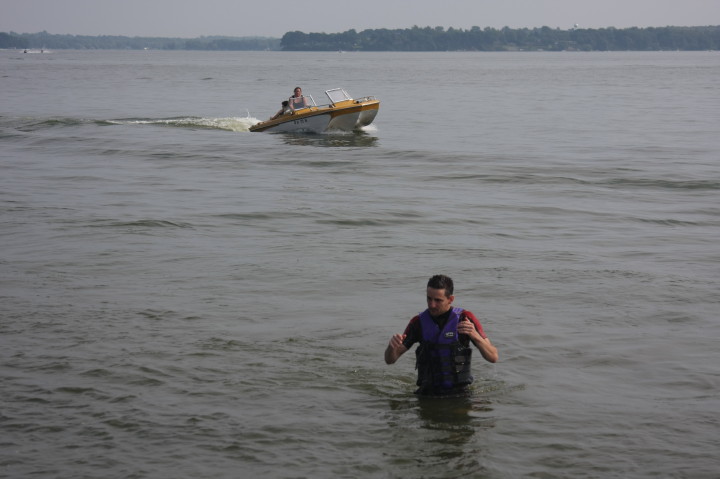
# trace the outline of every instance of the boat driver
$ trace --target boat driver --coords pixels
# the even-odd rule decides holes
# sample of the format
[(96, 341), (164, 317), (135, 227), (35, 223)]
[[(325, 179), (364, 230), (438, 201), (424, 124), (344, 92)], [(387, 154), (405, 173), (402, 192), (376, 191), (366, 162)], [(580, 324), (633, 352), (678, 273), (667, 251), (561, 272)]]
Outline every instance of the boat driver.
[(305, 108), (309, 106), (305, 98), (302, 94), (302, 89), (299, 87), (295, 87), (293, 96), (289, 97), (289, 102), (290, 110), (293, 112), (298, 109)]

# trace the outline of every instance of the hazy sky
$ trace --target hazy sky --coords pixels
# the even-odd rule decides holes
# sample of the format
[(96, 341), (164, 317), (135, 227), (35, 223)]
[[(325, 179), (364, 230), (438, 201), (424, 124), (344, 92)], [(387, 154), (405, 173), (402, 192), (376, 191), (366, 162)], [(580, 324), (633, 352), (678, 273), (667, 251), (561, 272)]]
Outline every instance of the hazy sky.
[(258, 0), (254, 1), (240, 0), (0, 0), (0, 32), (33, 33), (44, 31), (57, 34), (174, 37), (192, 37), (216, 35), (281, 37), (285, 32), (292, 31), (336, 33), (350, 29), (399, 28), (437, 26), (468, 29), (473, 26), (502, 28), (541, 27), (568, 29), (575, 24), (588, 28), (616, 27), (681, 26), (720, 25), (720, 0), (359, 0), (354, 2), (338, 0)]

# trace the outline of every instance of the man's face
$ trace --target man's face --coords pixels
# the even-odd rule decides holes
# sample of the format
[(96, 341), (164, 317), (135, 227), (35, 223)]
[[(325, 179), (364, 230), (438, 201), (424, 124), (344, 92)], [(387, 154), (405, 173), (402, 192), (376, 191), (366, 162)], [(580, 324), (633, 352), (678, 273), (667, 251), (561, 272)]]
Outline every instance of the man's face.
[(429, 287), (427, 289), (427, 298), (428, 310), (431, 316), (438, 316), (447, 312), (451, 307), (454, 297), (454, 296), (445, 296), (445, 289), (437, 289)]

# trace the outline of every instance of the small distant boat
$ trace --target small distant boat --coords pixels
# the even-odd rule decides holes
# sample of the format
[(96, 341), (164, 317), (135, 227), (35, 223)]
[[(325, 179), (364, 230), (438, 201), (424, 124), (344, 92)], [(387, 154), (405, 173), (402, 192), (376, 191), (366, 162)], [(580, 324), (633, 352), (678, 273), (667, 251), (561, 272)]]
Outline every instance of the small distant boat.
[(282, 115), (277, 118), (257, 123), (249, 128), (251, 132), (261, 132), (265, 131), (279, 132), (318, 133), (329, 131), (352, 131), (368, 125), (374, 120), (379, 110), (380, 101), (371, 96), (354, 99), (341, 87), (324, 91), (331, 103), (324, 105), (318, 106), (310, 95), (304, 95), (308, 106)]

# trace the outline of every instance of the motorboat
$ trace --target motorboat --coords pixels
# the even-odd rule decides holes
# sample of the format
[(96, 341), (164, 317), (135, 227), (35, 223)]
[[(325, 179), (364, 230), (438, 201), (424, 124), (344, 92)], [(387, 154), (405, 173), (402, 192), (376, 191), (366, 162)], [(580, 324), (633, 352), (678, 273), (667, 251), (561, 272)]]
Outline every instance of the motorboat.
[(328, 131), (352, 131), (368, 125), (374, 120), (379, 110), (380, 101), (371, 96), (354, 99), (342, 87), (324, 91), (330, 103), (318, 106), (311, 95), (304, 95), (306, 107), (287, 112), (276, 118), (254, 124), (248, 129), (252, 132), (286, 132), (309, 133), (320, 133)]

